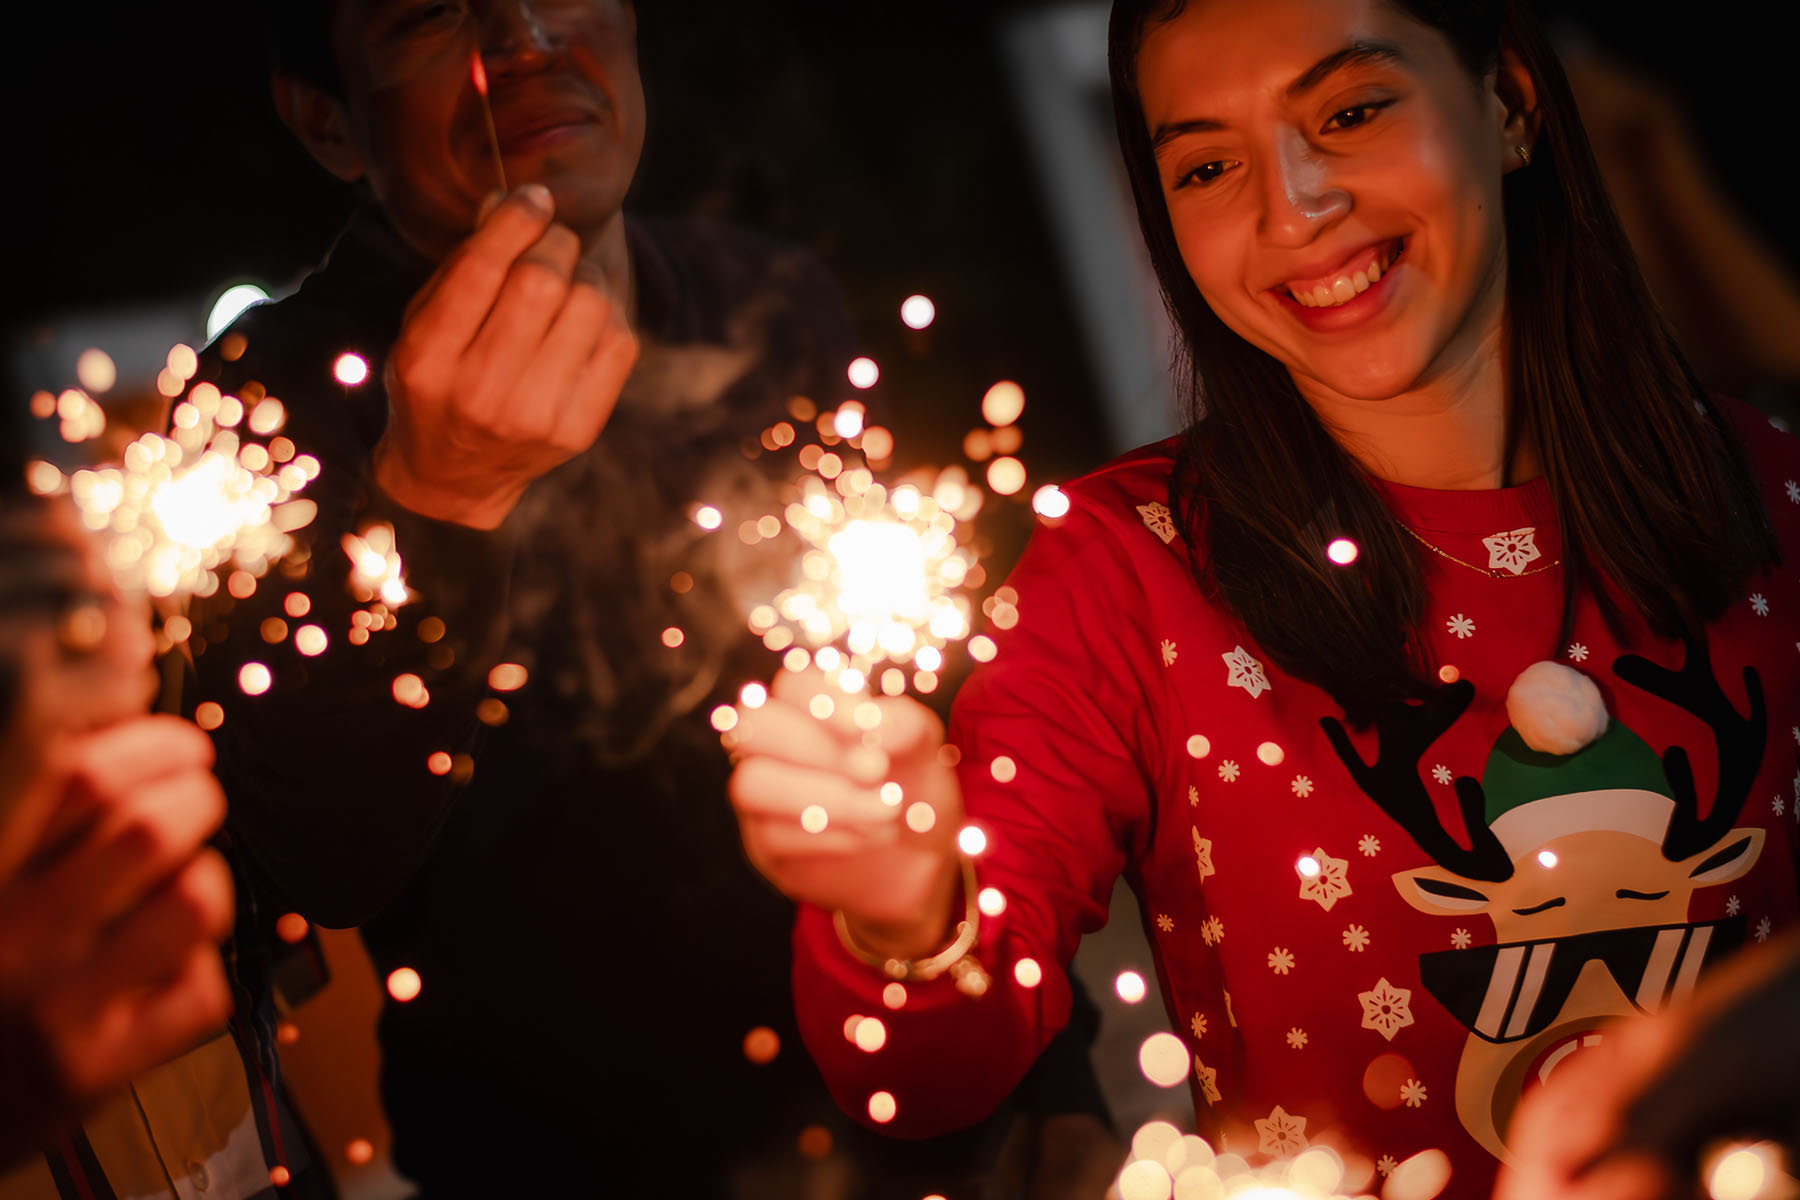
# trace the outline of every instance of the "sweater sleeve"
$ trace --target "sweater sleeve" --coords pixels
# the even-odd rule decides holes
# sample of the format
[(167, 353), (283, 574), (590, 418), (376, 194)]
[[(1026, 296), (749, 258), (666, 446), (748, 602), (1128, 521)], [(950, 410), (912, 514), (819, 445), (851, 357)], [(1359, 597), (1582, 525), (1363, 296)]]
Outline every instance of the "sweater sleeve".
[[(417, 873), (472, 769), (489, 670), (500, 658), (506, 635), (507, 585), (516, 541), (510, 528), (481, 532), (415, 515), (389, 500), (366, 478), (372, 432), (358, 414), (381, 399), (373, 382), (365, 394), (303, 385), (310, 377), (328, 381), (329, 360), (307, 342), (293, 347), (266, 333), (256, 341), (287, 353), (224, 371), (222, 387), (248, 386), (252, 374), (281, 389), (289, 416), (284, 435), (321, 462), (319, 475), (302, 494), (319, 506), (314, 521), (296, 535), (297, 546), (244, 597), (215, 596), (193, 607), (193, 678), (183, 703), (190, 716), (202, 701), (220, 704), (225, 717), (213, 735), (229, 800), (228, 831), (252, 856), (284, 904), (326, 927), (349, 927), (378, 915)], [(354, 614), (370, 606), (355, 597), (342, 538), (378, 522), (391, 524), (413, 600), (392, 612), (393, 628), (371, 628), (361, 645), (352, 638)], [(273, 682), (261, 695), (245, 694), (238, 673), (250, 661), (267, 666)], [(396, 699), (396, 678), (417, 675), (429, 698), (421, 708)], [(296, 634), (315, 625), (327, 639), (323, 653), (302, 654)]]
[[(957, 698), (950, 727), (969, 822), (984, 830), (988, 846), (976, 862), (977, 886), (997, 888), (1007, 901), (1000, 917), (982, 917), (975, 953), (992, 977), (984, 996), (960, 994), (948, 977), (906, 987), (904, 1004), (896, 1009), (882, 998), (886, 979), (842, 950), (827, 912), (803, 905), (796, 924), (795, 998), (803, 1036), (842, 1108), (867, 1123), (873, 1093), (891, 1093), (897, 1111), (884, 1131), (901, 1137), (927, 1137), (970, 1125), (991, 1112), (1017, 1084), (1044, 1047), (1068, 1021), (1071, 1000), (1066, 968), (1082, 935), (1104, 925), (1115, 880), (1148, 846), (1153, 808), (1150, 766), (1157, 756), (1150, 685), (1131, 665), (1148, 661), (1142, 591), (1123, 544), (1079, 496), (1069, 517), (1042, 524), (1010, 580), (1018, 618), (998, 607), (994, 614), (995, 660), (976, 671)], [(878, 1015), (890, 1030), (883, 1049), (868, 1055), (846, 1040), (845, 1025), (851, 1014)], [(1017, 971), (1026, 958), (1039, 968)]]

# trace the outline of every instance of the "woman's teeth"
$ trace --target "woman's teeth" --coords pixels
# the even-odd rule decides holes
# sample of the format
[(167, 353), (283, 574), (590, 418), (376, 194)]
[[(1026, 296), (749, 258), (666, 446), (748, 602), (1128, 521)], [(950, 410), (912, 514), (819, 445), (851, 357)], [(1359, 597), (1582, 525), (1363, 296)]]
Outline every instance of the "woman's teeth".
[(1401, 251), (1403, 244), (1397, 244), (1377, 254), (1363, 266), (1303, 289), (1289, 285), (1287, 290), (1292, 298), (1303, 306), (1325, 308), (1341, 306), (1376, 283), (1390, 267)]

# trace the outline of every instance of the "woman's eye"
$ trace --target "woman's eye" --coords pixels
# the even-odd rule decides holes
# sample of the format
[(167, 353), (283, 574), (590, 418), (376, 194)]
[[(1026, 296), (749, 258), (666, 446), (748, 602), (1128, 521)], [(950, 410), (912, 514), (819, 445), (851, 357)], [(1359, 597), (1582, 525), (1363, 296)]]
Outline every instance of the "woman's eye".
[(1174, 190), (1179, 190), (1190, 185), (1202, 187), (1206, 187), (1217, 181), (1234, 164), (1228, 160), (1217, 160), (1203, 163), (1180, 174), (1174, 183)]
[(451, 2), (427, 2), (412, 5), (397, 21), (395, 27), (396, 31), (408, 32), (434, 25), (460, 21), (466, 10), (462, 4)]

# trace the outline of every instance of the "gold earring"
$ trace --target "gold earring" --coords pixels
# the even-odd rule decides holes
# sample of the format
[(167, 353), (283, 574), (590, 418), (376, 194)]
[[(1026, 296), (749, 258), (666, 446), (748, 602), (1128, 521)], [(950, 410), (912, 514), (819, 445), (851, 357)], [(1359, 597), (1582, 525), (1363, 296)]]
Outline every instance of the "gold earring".
[(1514, 147), (1521, 160), (1522, 165), (1529, 166), (1531, 159), (1531, 155), (1527, 146), (1521, 144)]

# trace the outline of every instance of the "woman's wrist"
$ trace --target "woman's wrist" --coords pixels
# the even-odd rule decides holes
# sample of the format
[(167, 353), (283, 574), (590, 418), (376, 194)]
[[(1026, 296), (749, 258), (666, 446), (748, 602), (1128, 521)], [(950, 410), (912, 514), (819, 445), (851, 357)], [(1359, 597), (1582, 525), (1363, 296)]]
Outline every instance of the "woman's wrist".
[(966, 905), (962, 892), (962, 868), (959, 856), (953, 853), (938, 863), (926, 900), (915, 916), (898, 920), (875, 919), (846, 912), (842, 913), (842, 926), (858, 947), (885, 959), (904, 961), (922, 960), (942, 952), (956, 940), (960, 918)]

